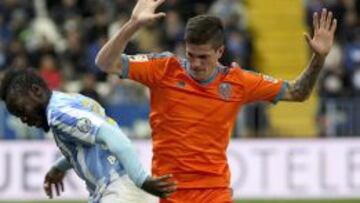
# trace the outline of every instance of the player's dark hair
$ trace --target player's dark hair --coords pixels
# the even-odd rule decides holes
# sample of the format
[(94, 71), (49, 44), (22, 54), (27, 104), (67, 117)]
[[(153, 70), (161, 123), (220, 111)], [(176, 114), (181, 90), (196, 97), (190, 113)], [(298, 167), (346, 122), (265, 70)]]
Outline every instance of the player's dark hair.
[(33, 84), (35, 84), (41, 87), (46, 91), (50, 93), (51, 91), (48, 87), (46, 83), (34, 70), (30, 68), (20, 70), (10, 69), (6, 71), (3, 78), (1, 82), (0, 91), (0, 96), (3, 101), (6, 101), (7, 97), (9, 93), (14, 94), (25, 94), (29, 91)]
[(220, 47), (224, 44), (224, 28), (223, 24), (219, 18), (214, 16), (206, 15), (199, 15), (197, 16), (189, 19), (186, 26), (185, 37), (185, 42), (188, 43), (198, 45), (203, 45), (209, 43), (216, 49)]

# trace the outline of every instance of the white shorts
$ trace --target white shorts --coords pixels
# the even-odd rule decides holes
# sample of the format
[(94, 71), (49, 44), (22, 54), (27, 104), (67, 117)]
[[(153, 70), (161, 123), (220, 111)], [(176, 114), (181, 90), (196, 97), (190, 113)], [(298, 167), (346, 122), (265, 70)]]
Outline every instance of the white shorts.
[(159, 202), (159, 198), (148, 193), (139, 188), (129, 179), (128, 175), (123, 175), (117, 180), (113, 182), (109, 185), (107, 187), (103, 193), (101, 199), (100, 198), (100, 203), (157, 203)]

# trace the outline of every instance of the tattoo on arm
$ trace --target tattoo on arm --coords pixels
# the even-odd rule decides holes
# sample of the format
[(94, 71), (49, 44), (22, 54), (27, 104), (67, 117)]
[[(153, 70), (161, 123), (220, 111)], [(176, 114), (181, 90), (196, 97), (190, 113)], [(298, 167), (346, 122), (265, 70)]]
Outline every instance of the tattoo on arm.
[(303, 101), (307, 99), (310, 95), (314, 87), (324, 62), (325, 58), (317, 56), (313, 56), (308, 67), (300, 76), (300, 77), (290, 83), (289, 87), (289, 91), (295, 101)]

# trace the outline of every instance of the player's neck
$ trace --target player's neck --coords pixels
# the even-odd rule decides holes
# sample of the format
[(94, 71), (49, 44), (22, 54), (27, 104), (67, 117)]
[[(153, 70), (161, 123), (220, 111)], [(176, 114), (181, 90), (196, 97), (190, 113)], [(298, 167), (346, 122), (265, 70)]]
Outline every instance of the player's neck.
[(216, 77), (217, 74), (219, 70), (219, 68), (220, 67), (216, 66), (211, 73), (207, 78), (203, 79), (197, 79), (193, 77), (194, 80), (201, 84), (208, 84), (212, 82)]

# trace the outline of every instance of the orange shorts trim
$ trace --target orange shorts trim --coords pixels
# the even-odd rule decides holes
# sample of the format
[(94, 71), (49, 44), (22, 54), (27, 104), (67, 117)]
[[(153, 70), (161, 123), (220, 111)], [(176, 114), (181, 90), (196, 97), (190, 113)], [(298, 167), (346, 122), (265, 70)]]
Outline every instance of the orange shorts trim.
[(205, 188), (203, 189), (179, 189), (167, 199), (162, 199), (161, 198), (160, 203), (233, 203), (231, 196), (232, 196), (232, 192), (230, 188)]

